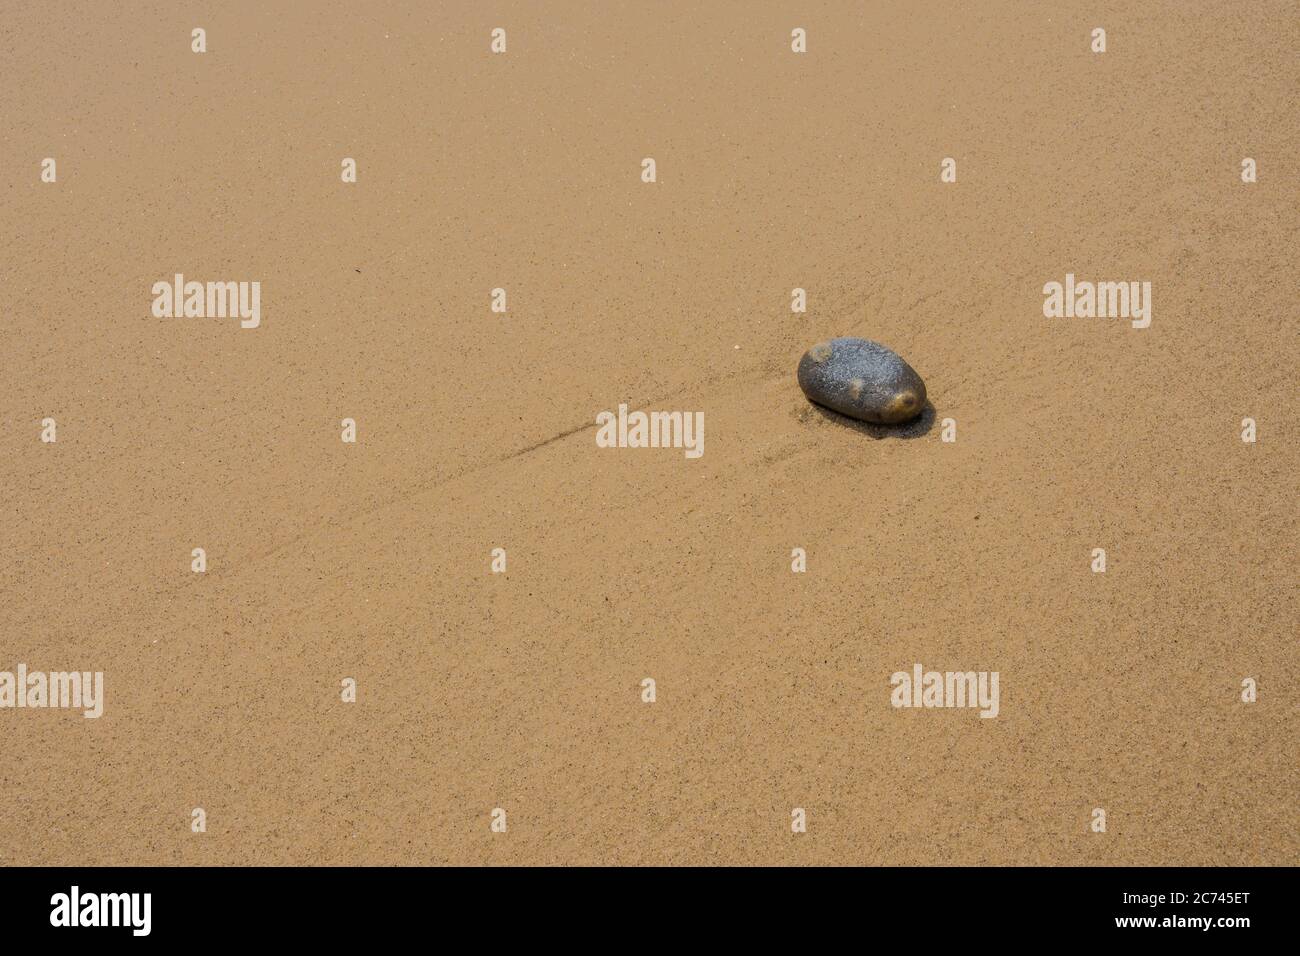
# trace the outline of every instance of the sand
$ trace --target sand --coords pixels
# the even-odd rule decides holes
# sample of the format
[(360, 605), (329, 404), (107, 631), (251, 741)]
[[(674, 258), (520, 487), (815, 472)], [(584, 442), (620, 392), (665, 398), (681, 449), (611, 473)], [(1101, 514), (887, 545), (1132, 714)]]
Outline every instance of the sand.
[[(0, 399), (0, 669), (103, 671), (105, 713), (0, 708), (0, 844), (6, 864), (1289, 864), (1297, 862), (1296, 307), (1300, 24), (1290, 3), (923, 3), (899, 4), (338, 4), (293, 12), (258, 3), (22, 6), (6, 12), (0, 109), (4, 313)], [(877, 436), (815, 411), (798, 390), (794, 367), (809, 344), (840, 334), (885, 342), (924, 376), (937, 417), (919, 436)], [(151, 285), (179, 273), (196, 280), (261, 282), (261, 324), (153, 317)], [(705, 452), (596, 447), (595, 415), (619, 406), (705, 413)], [(891, 675), (914, 667), (1000, 674), (1000, 713), (891, 707)], [(1153, 321), (1044, 317), (1042, 288), (1066, 277), (1152, 283)], [(507, 53), (488, 50), (494, 26), (507, 29)], [(808, 53), (791, 52), (792, 28), (807, 29)], [(491, 312), (491, 289), (507, 289), (507, 313)], [(341, 182), (342, 158), (357, 159), (357, 183)], [(957, 183), (939, 181), (944, 157), (957, 160)], [(57, 182), (40, 182), (43, 158), (57, 159)], [(1242, 183), (1242, 158), (1257, 160), (1258, 182)], [(1089, 50), (1095, 26), (1107, 29), (1107, 52)], [(191, 52), (192, 28), (206, 29), (207, 53)], [(356, 419), (357, 442), (340, 441), (341, 419)]]

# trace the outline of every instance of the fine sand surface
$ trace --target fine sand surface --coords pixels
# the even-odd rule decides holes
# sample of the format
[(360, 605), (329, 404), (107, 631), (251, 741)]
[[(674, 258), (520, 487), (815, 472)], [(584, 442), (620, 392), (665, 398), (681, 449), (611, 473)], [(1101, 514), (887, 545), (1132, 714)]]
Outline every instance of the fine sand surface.
[[(248, 3), (10, 4), (0, 26), (1, 323), (0, 328), (0, 670), (103, 670), (107, 702), (99, 720), (66, 710), (0, 710), (0, 855), (5, 863), (1291, 864), (1297, 862), (1297, 250), (1300, 246), (1300, 26), (1294, 3), (385, 3)], [(808, 345), (839, 334), (885, 342), (924, 375), (936, 416), (931, 428), (882, 437), (815, 410), (793, 375)], [(151, 284), (180, 272), (188, 279), (262, 282), (262, 321), (153, 318)], [(705, 412), (705, 451), (596, 448), (594, 416), (618, 407)], [(924, 668), (1000, 673), (1000, 713), (891, 708), (890, 675)], [(1152, 282), (1153, 322), (1043, 317), (1043, 284), (1081, 279)], [(958, 160), (958, 183), (940, 183), (942, 158)], [(358, 160), (358, 183), (341, 183), (342, 158)], [(790, 51), (792, 28), (808, 30), (808, 53)], [(489, 311), (494, 287), (508, 290), (507, 314)], [(507, 53), (488, 51), (495, 26), (507, 29)], [(40, 182), (42, 158), (57, 159), (57, 183)], [(190, 572), (192, 548), (206, 548), (208, 572)], [(807, 289), (808, 313), (791, 313), (793, 288)], [(792, 808), (806, 808), (808, 832), (791, 833)], [(495, 547), (508, 551), (507, 573), (489, 573)], [(207, 30), (207, 53), (190, 52), (192, 28)], [(1241, 182), (1242, 158), (1257, 160), (1258, 183)], [(1089, 51), (1095, 26), (1107, 29), (1107, 53)], [(641, 183), (642, 158), (656, 159), (658, 182)]]

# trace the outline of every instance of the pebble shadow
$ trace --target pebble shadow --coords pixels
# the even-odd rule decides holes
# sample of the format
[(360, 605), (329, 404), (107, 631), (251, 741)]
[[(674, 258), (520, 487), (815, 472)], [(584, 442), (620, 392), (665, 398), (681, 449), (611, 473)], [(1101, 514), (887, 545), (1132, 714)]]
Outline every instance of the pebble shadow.
[(936, 419), (935, 407), (927, 400), (921, 414), (910, 422), (894, 425), (884, 425), (865, 422), (850, 418), (823, 406), (812, 403), (812, 407), (823, 418), (864, 434), (876, 440), (889, 438), (913, 439), (922, 437), (930, 431)]

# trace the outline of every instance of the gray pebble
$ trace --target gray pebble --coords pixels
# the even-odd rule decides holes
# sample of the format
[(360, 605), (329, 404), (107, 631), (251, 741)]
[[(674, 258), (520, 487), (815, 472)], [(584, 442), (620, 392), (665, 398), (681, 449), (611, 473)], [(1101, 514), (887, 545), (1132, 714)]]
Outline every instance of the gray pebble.
[(801, 358), (797, 373), (799, 385), (810, 401), (856, 419), (879, 424), (895, 424), (908, 421), (920, 415), (926, 403), (926, 387), (920, 376), (897, 354), (882, 345), (861, 338), (838, 338), (812, 346)]

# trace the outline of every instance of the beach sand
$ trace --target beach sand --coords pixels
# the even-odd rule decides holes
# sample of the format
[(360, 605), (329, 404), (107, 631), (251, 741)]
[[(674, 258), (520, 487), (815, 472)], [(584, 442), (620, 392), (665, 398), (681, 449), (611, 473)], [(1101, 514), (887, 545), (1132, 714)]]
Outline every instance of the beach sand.
[[(901, 4), (341, 4), (292, 13), (259, 2), (29, 5), (6, 12), (0, 118), (4, 314), (0, 398), (0, 669), (103, 671), (104, 714), (0, 708), (0, 844), (6, 864), (1294, 864), (1298, 857), (1296, 282), (1300, 172), (1295, 5), (946, 3)], [(799, 355), (818, 339), (859, 335), (893, 347), (926, 378), (935, 421), (907, 437), (855, 428), (808, 405), (794, 379)], [(152, 317), (152, 284), (173, 277), (261, 282), (261, 323)], [(914, 667), (1000, 674), (1000, 713), (891, 707), (891, 675)], [(705, 451), (597, 448), (595, 415), (618, 408), (705, 412)], [(1153, 321), (1043, 317), (1045, 282), (1150, 281)], [(1241, 182), (1242, 158), (1257, 160), (1258, 183)], [(43, 158), (57, 159), (57, 183), (40, 182)], [(357, 159), (357, 183), (341, 182), (342, 158)], [(496, 26), (507, 29), (507, 53), (488, 50)], [(939, 181), (944, 157), (957, 160), (957, 183)], [(807, 29), (807, 54), (791, 52), (793, 28)], [(340, 441), (341, 419), (356, 419), (357, 443)], [(507, 550), (507, 572), (490, 573), (492, 549)], [(207, 53), (191, 52), (192, 28), (206, 29)], [(807, 290), (807, 313), (791, 312), (792, 289)]]

